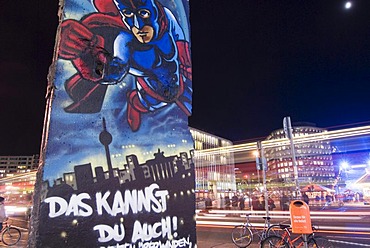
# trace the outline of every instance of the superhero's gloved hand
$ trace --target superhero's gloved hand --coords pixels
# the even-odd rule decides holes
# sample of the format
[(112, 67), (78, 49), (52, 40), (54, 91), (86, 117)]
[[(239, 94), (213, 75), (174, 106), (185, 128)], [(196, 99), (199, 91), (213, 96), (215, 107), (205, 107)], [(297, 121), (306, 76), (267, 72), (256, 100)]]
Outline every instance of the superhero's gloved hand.
[(121, 59), (117, 57), (114, 57), (111, 61), (107, 63), (105, 68), (104, 69), (104, 73), (103, 78), (100, 84), (115, 84), (120, 82), (127, 73), (128, 71), (128, 64)]
[(89, 29), (79, 22), (75, 20), (65, 20), (61, 25), (61, 34), (60, 47), (59, 54), (61, 58), (69, 60), (75, 59), (88, 52), (92, 52), (97, 53), (102, 51), (104, 46), (104, 42), (103, 37), (93, 34)]
[(180, 63), (180, 69), (182, 74), (187, 78), (191, 80), (192, 80), (192, 69), (191, 58), (190, 54), (189, 43), (186, 41), (176, 41), (176, 44), (178, 51)]
[(76, 20), (66, 20), (61, 25), (62, 28), (60, 44), (59, 53), (60, 58), (72, 61), (77, 70), (83, 78), (96, 82), (102, 79), (103, 69), (107, 59), (107, 55), (104, 49), (104, 38), (93, 33), (85, 26)]

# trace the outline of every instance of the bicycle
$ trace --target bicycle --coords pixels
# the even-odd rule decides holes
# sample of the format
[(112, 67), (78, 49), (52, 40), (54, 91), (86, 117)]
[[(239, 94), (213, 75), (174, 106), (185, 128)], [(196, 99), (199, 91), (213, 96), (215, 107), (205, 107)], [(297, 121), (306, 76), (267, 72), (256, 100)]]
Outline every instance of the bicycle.
[(269, 235), (276, 235), (275, 231), (276, 230), (272, 229), (269, 234), (267, 231), (270, 226), (270, 221), (271, 217), (268, 217), (264, 216), (263, 219), (265, 220), (263, 229), (260, 231), (256, 230), (258, 229), (250, 223), (250, 217), (249, 219), (250, 214), (246, 214), (246, 223), (242, 225), (238, 225), (234, 227), (231, 234), (232, 240), (235, 245), (240, 248), (244, 248), (250, 246), (254, 239), (255, 234), (259, 237), (259, 241), (261, 241), (267, 237)]
[[(298, 248), (303, 247), (306, 242), (308, 248), (334, 248), (334, 246), (327, 238), (320, 236), (315, 235), (316, 228), (312, 226), (313, 230), (313, 233), (306, 236), (302, 234), (293, 239), (291, 238), (291, 234), (289, 230), (290, 225), (283, 225), (281, 224), (279, 225), (283, 233), (281, 236), (269, 236), (263, 240), (261, 244), (261, 248), (271, 248), (275, 247), (284, 248)], [(298, 240), (300, 242), (297, 244)]]
[(17, 244), (21, 238), (21, 231), (17, 228), (12, 226), (7, 222), (9, 221), (5, 221), (4, 223), (3, 221), (3, 227), (1, 231), (1, 241), (6, 245), (11, 246)]

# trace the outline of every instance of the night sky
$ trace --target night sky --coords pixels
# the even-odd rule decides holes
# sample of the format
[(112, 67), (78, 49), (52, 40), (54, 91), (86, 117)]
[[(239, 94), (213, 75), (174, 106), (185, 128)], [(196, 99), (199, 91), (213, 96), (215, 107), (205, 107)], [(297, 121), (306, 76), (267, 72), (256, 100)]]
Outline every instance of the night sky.
[[(345, 1), (337, 0), (292, 1), (228, 0), (190, 0), (190, 22), (192, 30), (193, 84), (193, 114), (189, 119), (190, 126), (234, 141), (266, 136), (272, 131), (282, 127), (283, 116), (290, 116), (293, 122), (311, 122), (320, 127), (329, 127), (370, 121), (370, 99), (369, 95), (370, 67), (370, 0), (354, 0), (350, 9), (344, 9)], [(15, 0), (10, 1), (0, 0), (0, 52), (1, 56), (0, 99), (1, 130), (0, 141), (0, 155), (30, 155), (39, 153), (40, 142), (44, 115), (48, 68), (51, 64), (58, 21), (58, 0), (37, 0), (33, 1)]]

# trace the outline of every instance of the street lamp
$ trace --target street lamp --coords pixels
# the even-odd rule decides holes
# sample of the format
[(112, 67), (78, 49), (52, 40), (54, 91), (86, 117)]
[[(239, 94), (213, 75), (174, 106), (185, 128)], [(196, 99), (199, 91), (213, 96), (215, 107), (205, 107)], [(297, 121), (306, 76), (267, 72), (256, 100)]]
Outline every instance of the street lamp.
[(346, 170), (349, 168), (349, 163), (346, 161), (342, 161), (340, 164), (341, 169)]

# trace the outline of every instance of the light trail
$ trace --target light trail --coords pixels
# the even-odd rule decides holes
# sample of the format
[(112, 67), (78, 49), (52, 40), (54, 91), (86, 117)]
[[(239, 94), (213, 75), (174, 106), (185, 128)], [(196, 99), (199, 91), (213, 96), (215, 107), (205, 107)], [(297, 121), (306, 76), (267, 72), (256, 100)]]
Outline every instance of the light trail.
[[(347, 219), (356, 220), (363, 219), (364, 216), (369, 216), (370, 214), (369, 212), (335, 212), (331, 211), (331, 212), (327, 211), (323, 212), (317, 211), (310, 211), (311, 218), (321, 219), (319, 218)], [(234, 217), (239, 217), (246, 218), (248, 212), (243, 211), (217, 210), (215, 211), (211, 210), (207, 213), (204, 213), (200, 216), (198, 211), (197, 215), (201, 217), (210, 218), (219, 218), (217, 217), (223, 218), (227, 217), (227, 215), (231, 214), (235, 214), (240, 215)], [(285, 211), (271, 211), (269, 215), (272, 218), (290, 218), (290, 213)], [(254, 215), (250, 215), (254, 212), (249, 212), (249, 219), (255, 218), (260, 219), (266, 214), (262, 211), (254, 211), (259, 213), (254, 213)], [(326, 215), (327, 217), (323, 216)]]
[[(255, 211), (235, 210), (209, 210), (208, 213), (211, 214), (221, 214), (225, 215), (230, 214), (238, 214), (242, 216), (242, 217), (246, 217), (246, 214), (250, 214), (249, 217), (252, 218), (260, 218), (264, 216), (265, 216), (266, 212), (264, 211)], [(367, 212), (363, 211), (359, 212), (350, 211), (346, 212), (324, 211), (310, 211), (311, 217), (315, 215), (329, 215), (336, 216), (334, 215), (345, 216), (370, 216), (370, 212)], [(291, 212), (287, 211), (270, 211), (269, 213), (270, 217), (274, 218), (275, 217), (281, 215), (285, 216), (289, 218)], [(368, 207), (370, 211), (370, 204)], [(196, 212), (200, 214), (200, 211)]]
[[(249, 211), (227, 210), (210, 210), (208, 214), (206, 213), (201, 215), (197, 214), (196, 219), (197, 225), (208, 226), (233, 226), (245, 224), (246, 214), (253, 213)], [(369, 212), (326, 212), (314, 211), (310, 212), (311, 220), (323, 220), (350, 221), (356, 221), (359, 223), (363, 222), (364, 218), (369, 216)], [(370, 235), (370, 227), (357, 227), (356, 223), (349, 226), (342, 226), (320, 225), (313, 223), (314, 226), (318, 227), (320, 232), (326, 231), (330, 231), (330, 233), (338, 232), (344, 234), (349, 234)], [(269, 214), (272, 220), (278, 220), (279, 223), (283, 223), (290, 224), (290, 213), (281, 211), (273, 211)], [(265, 211), (256, 211), (253, 215), (249, 215), (250, 223), (255, 227), (260, 228), (264, 228), (264, 222), (260, 222), (265, 215)], [(227, 216), (227, 214), (232, 215), (239, 215), (237, 216)]]
[(22, 179), (28, 179), (32, 177), (34, 177), (34, 180), (36, 180), (36, 171), (37, 170), (23, 173), (14, 174), (13, 176), (9, 176), (2, 178), (0, 178), (0, 184), (6, 183), (7, 182), (11, 182)]
[[(205, 222), (199, 222), (197, 221), (196, 225), (201, 227), (218, 228), (224, 228), (229, 229), (233, 228), (237, 225), (241, 225), (230, 222), (225, 225), (218, 224), (210, 221), (209, 222), (203, 221)], [(352, 234), (361, 235), (370, 235), (370, 231), (353, 231), (349, 232), (344, 230), (324, 230), (318, 229), (320, 230), (316, 230), (315, 233), (322, 233), (341, 234), (349, 234), (354, 235)], [(262, 223), (252, 223), (254, 228), (258, 229), (262, 229), (264, 228), (264, 224)], [(366, 238), (366, 239), (370, 239), (370, 238)]]
[[(368, 228), (369, 231), (359, 230), (349, 231), (343, 228), (338, 228), (342, 230), (338, 230), (330, 229), (325, 230), (319, 229), (321, 230), (316, 230), (315, 233), (323, 233), (338, 234), (365, 235), (369, 236), (370, 234), (370, 229)], [(227, 224), (214, 223), (216, 222), (208, 221), (197, 221), (196, 226), (212, 228), (224, 228), (229, 229), (233, 228), (238, 225), (242, 225), (243, 223), (237, 224), (233, 222), (224, 222)], [(261, 223), (250, 223), (257, 229), (263, 229), (265, 224)], [(369, 239), (370, 239), (370, 238), (366, 238)]]
[(370, 247), (370, 245), (366, 244), (362, 244), (351, 242), (342, 241), (336, 240), (329, 240), (332, 242), (345, 244), (350, 245), (354, 246), (353, 245), (357, 246)]
[[(361, 235), (365, 235), (369, 236), (370, 235), (370, 231), (353, 231), (349, 232), (344, 230), (316, 230), (315, 233), (323, 233), (338, 234), (342, 234)], [(198, 222), (197, 220), (196, 226), (207, 228), (220, 228), (231, 229), (235, 227), (236, 225), (240, 225), (239, 224), (233, 225), (230, 223), (227, 225), (221, 225), (216, 223), (208, 222)], [(253, 223), (253, 227), (254, 227), (257, 229), (262, 229), (264, 228), (264, 224), (260, 223)], [(361, 239), (370, 239), (370, 238), (364, 238)]]
[[(352, 227), (345, 226), (347, 227), (334, 226), (336, 227), (324, 225), (319, 225), (319, 228), (320, 231), (326, 230), (330, 230), (331, 232), (338, 231), (347, 231), (341, 233), (349, 233), (353, 234), (355, 232), (362, 232), (357, 234), (366, 234), (370, 235), (370, 227), (356, 227), (350, 226)], [(224, 221), (204, 220), (200, 220), (196, 220), (197, 225), (207, 225), (211, 226), (215, 225), (220, 226), (233, 226), (246, 224), (244, 222), (238, 221), (233, 222), (229, 221)], [(264, 223), (260, 223), (250, 222), (254, 227), (258, 227), (262, 228), (264, 227)], [(318, 226), (318, 225), (314, 225), (314, 226)], [(340, 220), (339, 217), (338, 220)]]
[[(356, 216), (311, 216), (311, 219), (316, 219), (320, 220), (323, 219), (342, 220), (362, 220), (363, 218), (364, 217)], [(198, 218), (200, 219), (223, 219), (227, 216), (223, 215), (219, 215), (217, 216), (204, 216)], [(273, 219), (288, 219), (291, 217), (287, 216), (269, 216)], [(242, 215), (239, 217), (247, 217)], [(251, 219), (251, 216), (250, 217)]]
[[(328, 141), (332, 140), (348, 138), (352, 138), (362, 136), (370, 135), (370, 126), (362, 126), (364, 127), (359, 127), (337, 130), (331, 131), (327, 131), (320, 133), (304, 135), (305, 136), (295, 136), (294, 139), (295, 144), (309, 142)], [(256, 142), (247, 143), (236, 145), (217, 148), (203, 150), (199, 151), (195, 151), (195, 156), (196, 158), (204, 156), (224, 154), (231, 153), (251, 151), (257, 150)], [(287, 146), (291, 144), (287, 138), (282, 138), (284, 139), (279, 139), (262, 141), (263, 148), (272, 148), (282, 146)]]

